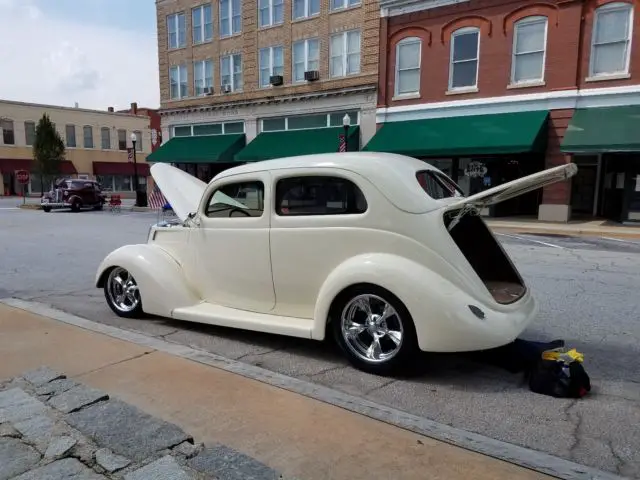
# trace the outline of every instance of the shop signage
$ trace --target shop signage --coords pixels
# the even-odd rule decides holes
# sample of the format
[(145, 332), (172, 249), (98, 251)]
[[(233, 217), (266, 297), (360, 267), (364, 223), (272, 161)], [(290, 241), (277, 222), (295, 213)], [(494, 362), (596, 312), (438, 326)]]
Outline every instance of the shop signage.
[(26, 170), (17, 170), (15, 173), (16, 179), (19, 184), (25, 185), (29, 183), (30, 177), (30, 173)]
[(486, 166), (481, 162), (477, 161), (471, 161), (466, 167), (464, 171), (465, 175), (469, 177), (474, 178), (484, 177), (488, 170)]

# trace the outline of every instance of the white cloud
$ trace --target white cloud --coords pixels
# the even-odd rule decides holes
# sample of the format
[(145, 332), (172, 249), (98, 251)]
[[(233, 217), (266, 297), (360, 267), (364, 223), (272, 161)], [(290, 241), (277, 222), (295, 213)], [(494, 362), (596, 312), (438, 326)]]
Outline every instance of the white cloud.
[(97, 25), (87, 25), (45, 16), (30, 0), (0, 0), (0, 30), (2, 37), (0, 48), (0, 98), (48, 104), (72, 106), (77, 101), (81, 107), (104, 109), (109, 106), (126, 109), (131, 102), (137, 102), (139, 106), (159, 107), (157, 44), (156, 34), (145, 34)]

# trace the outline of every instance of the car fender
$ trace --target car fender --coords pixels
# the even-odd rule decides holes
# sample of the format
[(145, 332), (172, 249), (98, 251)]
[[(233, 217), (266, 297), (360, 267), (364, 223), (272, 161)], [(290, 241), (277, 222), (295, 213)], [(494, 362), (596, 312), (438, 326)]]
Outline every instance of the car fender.
[(176, 259), (165, 250), (154, 245), (142, 244), (134, 244), (121, 247), (111, 252), (101, 263), (96, 274), (95, 283), (96, 287), (103, 288), (109, 269), (118, 266), (124, 268), (132, 274), (138, 285), (145, 313), (153, 314), (161, 316), (170, 317), (173, 310), (177, 308), (191, 306), (202, 301), (191, 288), (186, 281), (183, 269)]
[(377, 285), (393, 293), (405, 306), (413, 318), (418, 338), (424, 338), (424, 334), (430, 327), (417, 319), (424, 318), (424, 312), (429, 310), (429, 317), (445, 322), (454, 315), (455, 308), (446, 300), (456, 297), (460, 292), (459, 288), (432, 270), (409, 259), (391, 254), (373, 253), (352, 257), (341, 264), (330, 273), (320, 289), (314, 312), (314, 325), (311, 338), (320, 340), (324, 339), (332, 303), (341, 292), (350, 286), (364, 283)]

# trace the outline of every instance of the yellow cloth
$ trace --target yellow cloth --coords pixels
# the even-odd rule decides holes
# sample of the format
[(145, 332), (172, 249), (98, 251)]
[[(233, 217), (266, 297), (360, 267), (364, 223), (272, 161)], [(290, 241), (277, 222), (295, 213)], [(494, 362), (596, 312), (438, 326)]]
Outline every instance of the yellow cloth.
[(542, 353), (542, 357), (544, 360), (563, 361), (566, 363), (570, 363), (574, 361), (581, 363), (584, 361), (584, 354), (580, 353), (576, 349), (572, 349), (566, 352), (562, 352), (561, 349), (556, 349), (552, 350), (549, 350)]

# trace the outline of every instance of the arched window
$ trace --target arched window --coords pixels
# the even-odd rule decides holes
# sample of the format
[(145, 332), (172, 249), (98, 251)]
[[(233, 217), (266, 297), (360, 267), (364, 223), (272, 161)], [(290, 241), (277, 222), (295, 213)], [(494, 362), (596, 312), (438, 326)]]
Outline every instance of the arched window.
[(449, 90), (462, 90), (477, 88), (480, 41), (480, 30), (475, 27), (465, 27), (459, 29), (452, 33), (451, 44), (449, 78)]
[(512, 58), (511, 84), (519, 84), (536, 83), (544, 81), (545, 60), (547, 39), (547, 30), (548, 22), (547, 17), (541, 16), (531, 16), (522, 19), (515, 23), (513, 43)]
[(603, 5), (596, 10), (593, 25), (589, 76), (594, 77), (627, 74), (629, 70), (629, 64), (631, 45), (633, 18), (633, 5), (626, 3), (617, 2)]
[(395, 96), (419, 94), (420, 88), (421, 48), (421, 39), (416, 37), (408, 37), (397, 43), (396, 50), (395, 87)]

